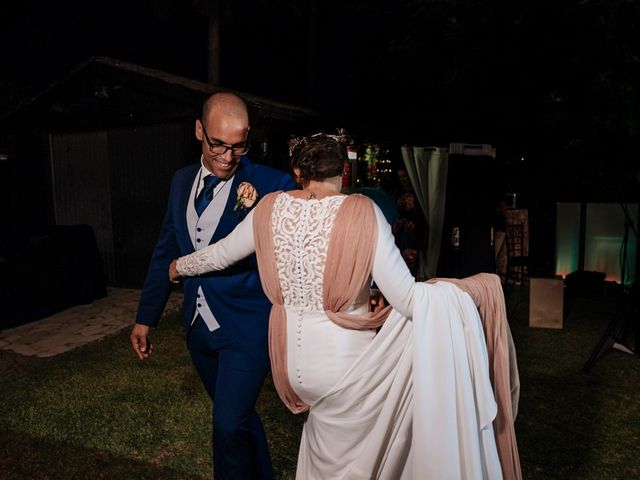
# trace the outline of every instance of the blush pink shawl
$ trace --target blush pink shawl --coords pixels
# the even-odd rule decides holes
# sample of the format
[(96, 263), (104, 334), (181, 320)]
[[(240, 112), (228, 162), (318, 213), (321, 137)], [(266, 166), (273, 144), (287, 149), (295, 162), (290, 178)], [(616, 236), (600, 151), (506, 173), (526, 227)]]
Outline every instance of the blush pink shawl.
[[(390, 306), (376, 313), (370, 312), (365, 315), (353, 315), (344, 312), (354, 301), (370, 280), (377, 239), (377, 222), (372, 203), (367, 197), (360, 195), (349, 195), (343, 202), (338, 211), (331, 231), (323, 280), (323, 306), (327, 316), (335, 323), (348, 329), (373, 329), (383, 324), (391, 310)], [(300, 399), (293, 389), (288, 379), (287, 362), (286, 314), (277, 269), (271, 218), (275, 200), (282, 192), (274, 192), (265, 196), (254, 209), (253, 228), (258, 266), (263, 290), (272, 304), (269, 320), (269, 348), (274, 385), (283, 403), (295, 414), (308, 410), (309, 406)]]

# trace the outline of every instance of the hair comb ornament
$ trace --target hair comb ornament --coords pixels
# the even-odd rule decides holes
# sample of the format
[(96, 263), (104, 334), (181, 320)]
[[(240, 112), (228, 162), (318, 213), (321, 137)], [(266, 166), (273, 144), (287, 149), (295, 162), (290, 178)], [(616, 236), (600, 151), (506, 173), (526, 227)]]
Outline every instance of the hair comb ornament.
[(336, 135), (328, 135), (333, 138), (339, 143), (343, 144), (344, 146), (348, 146), (353, 144), (353, 140), (351, 138), (347, 133), (345, 129), (341, 128), (336, 129), (338, 130)]
[(299, 147), (307, 142), (307, 138), (305, 137), (292, 136), (288, 142), (289, 150), (288, 148), (288, 153), (290, 158), (293, 157), (294, 152), (299, 148), (297, 147)]
[(338, 128), (336, 134), (334, 135), (321, 132), (311, 135), (310, 138), (314, 138), (318, 137), (323, 136), (330, 138), (339, 143), (345, 146), (351, 145), (353, 142), (346, 132), (344, 128)]
[(353, 144), (353, 140), (349, 136), (343, 128), (338, 128), (335, 135), (320, 132), (313, 134), (308, 137), (304, 137), (292, 136), (288, 142), (289, 148), (289, 158), (293, 157), (294, 152), (300, 147), (305, 145), (311, 139), (322, 137), (330, 138), (336, 142), (345, 146), (345, 147)]

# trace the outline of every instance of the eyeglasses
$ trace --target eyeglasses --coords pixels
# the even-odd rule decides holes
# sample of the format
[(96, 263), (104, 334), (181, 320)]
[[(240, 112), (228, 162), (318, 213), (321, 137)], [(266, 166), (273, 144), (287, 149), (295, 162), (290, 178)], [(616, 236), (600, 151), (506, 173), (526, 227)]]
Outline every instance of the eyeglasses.
[(202, 123), (202, 130), (210, 152), (215, 155), (218, 156), (226, 154), (227, 151), (231, 150), (233, 156), (241, 156), (246, 154), (249, 150), (249, 146), (244, 142), (239, 144), (229, 145), (223, 143), (217, 142), (212, 142), (208, 136), (205, 129), (204, 122), (200, 122)]

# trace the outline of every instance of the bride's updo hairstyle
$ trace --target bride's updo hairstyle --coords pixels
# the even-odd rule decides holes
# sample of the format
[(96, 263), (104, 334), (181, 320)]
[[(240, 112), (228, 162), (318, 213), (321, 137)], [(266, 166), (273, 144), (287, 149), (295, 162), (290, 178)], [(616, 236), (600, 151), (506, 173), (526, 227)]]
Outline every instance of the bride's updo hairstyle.
[(324, 133), (318, 133), (304, 138), (293, 137), (289, 142), (289, 151), (292, 169), (296, 168), (300, 170), (299, 178), (304, 181), (319, 180), (342, 175), (344, 164), (348, 159), (346, 146), (351, 144), (351, 140), (344, 131), (339, 130), (337, 136)]

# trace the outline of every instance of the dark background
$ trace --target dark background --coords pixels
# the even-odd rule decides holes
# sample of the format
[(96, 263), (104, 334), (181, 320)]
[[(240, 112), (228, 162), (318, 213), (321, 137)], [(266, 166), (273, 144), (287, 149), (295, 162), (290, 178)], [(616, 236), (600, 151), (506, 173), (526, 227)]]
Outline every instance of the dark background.
[[(554, 274), (556, 202), (640, 202), (640, 143), (638, 135), (640, 72), (640, 3), (628, 0), (526, 0), (519, 2), (395, 0), (346, 1), (234, 0), (116, 0), (99, 4), (62, 1), (55, 4), (25, 0), (3, 3), (0, 9), (0, 153), (13, 161), (0, 161), (0, 212), (9, 227), (0, 237), (0, 250), (18, 254), (31, 237), (51, 224), (51, 182), (47, 177), (48, 134), (58, 128), (57, 117), (76, 122), (56, 134), (70, 134), (63, 149), (80, 149), (82, 139), (109, 127), (99, 124), (108, 108), (95, 110), (104, 92), (92, 84), (86, 97), (87, 77), (101, 82), (104, 71), (87, 69), (86, 76), (68, 82), (40, 106), (24, 102), (67, 77), (72, 70), (94, 56), (108, 57), (206, 83), (209, 79), (209, 36), (216, 19), (221, 44), (218, 75), (222, 87), (301, 106), (351, 125), (366, 124), (372, 143), (393, 138), (395, 159), (399, 159), (399, 144), (446, 147), (451, 143), (489, 144), (496, 148), (496, 161), (473, 162), (469, 169), (450, 169), (448, 192), (461, 192), (446, 201), (476, 221), (480, 210), (490, 214), (504, 192), (518, 192), (519, 207), (529, 210), (532, 273), (542, 276)], [(178, 106), (162, 94), (144, 96), (151, 79), (138, 80), (125, 97), (111, 83), (110, 102), (117, 107), (113, 131), (109, 131), (108, 160), (114, 195), (113, 218), (127, 243), (111, 231), (114, 254), (132, 275), (111, 281), (121, 285), (139, 285), (164, 207), (169, 176), (177, 167), (168, 160), (191, 161), (180, 148), (196, 147), (191, 128), (170, 138), (159, 119), (157, 125), (145, 118)], [(87, 153), (91, 182), (72, 187), (73, 174), (56, 180), (60, 189), (78, 197), (66, 203), (70, 209), (100, 204), (100, 157), (90, 157), (101, 149)], [(488, 268), (476, 253), (462, 263), (477, 272)], [(26, 183), (33, 184), (40, 197), (25, 198)], [(466, 239), (483, 238), (462, 225)], [(143, 100), (129, 110), (128, 98)], [(136, 181), (128, 166), (138, 167)], [(118, 115), (134, 116), (124, 122)], [(485, 232), (491, 217), (481, 225)], [(72, 158), (82, 164), (82, 154)]]
[[(624, 0), (540, 0), (519, 2), (379, 0), (365, 2), (222, 0), (218, 2), (221, 47), (220, 78), (225, 87), (314, 108), (338, 117), (362, 121), (393, 132), (406, 143), (445, 146), (452, 142), (489, 143), (496, 147), (500, 161), (507, 166), (512, 190), (552, 189), (556, 197), (577, 200), (620, 200), (615, 196), (633, 197), (638, 187), (639, 43), (640, 3)], [(46, 2), (2, 2), (0, 38), (0, 112), (7, 113), (21, 100), (64, 77), (68, 71), (91, 56), (107, 56), (199, 80), (207, 79), (207, 29), (214, 2), (203, 0), (117, 0), (102, 3)]]

